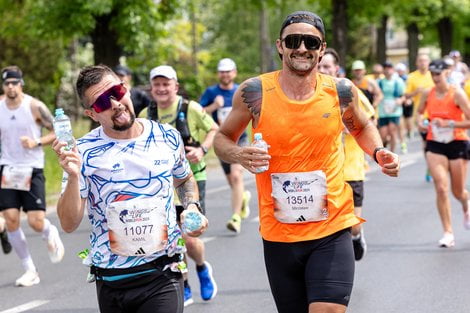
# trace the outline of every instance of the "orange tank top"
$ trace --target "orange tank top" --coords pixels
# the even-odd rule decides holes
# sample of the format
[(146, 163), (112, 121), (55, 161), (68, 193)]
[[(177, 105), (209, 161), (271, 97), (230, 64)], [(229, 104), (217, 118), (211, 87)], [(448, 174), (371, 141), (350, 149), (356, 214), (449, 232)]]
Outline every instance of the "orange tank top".
[[(253, 133), (257, 132), (262, 133), (264, 140), (270, 145), (269, 152), (271, 156), (269, 170), (256, 176), (257, 183), (260, 220), (260, 233), (265, 240), (279, 242), (296, 242), (322, 238), (341, 230), (360, 223), (361, 219), (355, 216), (351, 188), (345, 183), (343, 171), (344, 155), (341, 136), (343, 127), (335, 82), (331, 77), (317, 73), (317, 87), (315, 93), (310, 99), (303, 101), (295, 101), (288, 98), (281, 89), (279, 82), (279, 71), (261, 75), (262, 89), (262, 104), (259, 122), (257, 127), (252, 129)], [(274, 201), (272, 195), (271, 173), (286, 173), (307, 172), (319, 170), (324, 172), (326, 176), (328, 218), (321, 221), (291, 224), (279, 222), (274, 215)]]
[[(455, 90), (452, 86), (442, 99), (438, 99), (436, 96), (436, 91), (434, 86), (429, 93), (427, 98), (426, 105), (426, 110), (428, 118), (431, 122), (435, 118), (440, 118), (445, 120), (449, 120), (460, 121), (464, 120), (464, 115), (462, 111), (459, 106), (455, 103), (454, 98)], [(467, 140), (469, 139), (467, 135), (466, 130), (461, 128), (454, 128), (454, 140)], [(428, 131), (427, 135), (426, 140), (433, 140), (433, 138), (431, 123), (428, 127)]]

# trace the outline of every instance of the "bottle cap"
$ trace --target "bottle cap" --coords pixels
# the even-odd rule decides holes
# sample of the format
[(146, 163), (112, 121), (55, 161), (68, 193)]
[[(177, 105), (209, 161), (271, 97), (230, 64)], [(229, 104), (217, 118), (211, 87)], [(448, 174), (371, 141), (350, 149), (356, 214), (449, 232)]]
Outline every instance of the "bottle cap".
[(57, 116), (65, 114), (64, 113), (64, 112), (63, 108), (57, 108), (55, 111), (55, 115)]
[(262, 133), (255, 133), (254, 136), (254, 140), (261, 140), (262, 138)]

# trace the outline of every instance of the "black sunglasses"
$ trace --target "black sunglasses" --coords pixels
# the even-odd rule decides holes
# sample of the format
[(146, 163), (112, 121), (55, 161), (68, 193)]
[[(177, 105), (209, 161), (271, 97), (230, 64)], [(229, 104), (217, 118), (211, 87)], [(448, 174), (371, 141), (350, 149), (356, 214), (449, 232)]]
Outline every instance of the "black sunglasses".
[(11, 84), (15, 86), (18, 86), (16, 85), (20, 84), (21, 81), (19, 80), (12, 80), (8, 81), (4, 81), (3, 83), (3, 86), (7, 86)]
[(114, 100), (120, 101), (126, 93), (128, 91), (127, 90), (121, 82), (120, 84), (112, 86), (112, 87), (105, 91), (98, 97), (94, 103), (90, 105), (90, 108), (94, 108), (94, 110), (98, 113), (105, 111), (111, 108), (112, 107), (111, 98), (116, 99)]
[(291, 49), (298, 49), (300, 46), (302, 42), (304, 42), (305, 48), (309, 50), (317, 50), (321, 47), (322, 42), (321, 38), (317, 37), (318, 36), (299, 34), (292, 34), (288, 35), (283, 39), (280, 40), (285, 42), (285, 44), (286, 48)]

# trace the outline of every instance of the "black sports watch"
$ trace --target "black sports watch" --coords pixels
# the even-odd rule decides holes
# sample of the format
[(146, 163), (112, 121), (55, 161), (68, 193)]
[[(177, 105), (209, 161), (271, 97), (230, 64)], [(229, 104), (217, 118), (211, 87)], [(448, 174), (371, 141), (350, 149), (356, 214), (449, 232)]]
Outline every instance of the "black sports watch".
[(206, 155), (208, 153), (208, 149), (202, 145), (200, 147), (202, 150), (204, 155)]
[(187, 205), (186, 210), (187, 208), (190, 204), (195, 204), (197, 207), (200, 213), (202, 213), (202, 209), (199, 201), (191, 201), (187, 203)]

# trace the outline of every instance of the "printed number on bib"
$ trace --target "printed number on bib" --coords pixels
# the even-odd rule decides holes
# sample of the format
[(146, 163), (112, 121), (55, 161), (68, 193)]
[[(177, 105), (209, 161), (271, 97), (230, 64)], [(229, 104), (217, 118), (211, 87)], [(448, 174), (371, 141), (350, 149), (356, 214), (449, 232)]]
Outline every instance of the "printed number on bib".
[(232, 109), (232, 107), (222, 107), (217, 110), (217, 117), (220, 124), (221, 124), (225, 121)]
[(122, 201), (110, 203), (106, 210), (106, 215), (109, 231), (109, 238), (111, 251), (117, 255), (126, 256), (148, 256), (165, 249), (168, 241), (167, 220), (166, 209), (165, 211), (166, 200), (160, 197), (140, 199), (139, 198), (126, 201)]
[(394, 113), (395, 110), (397, 106), (395, 99), (384, 99), (383, 101), (383, 105), (384, 111), (386, 114), (390, 114)]
[(317, 170), (318, 171), (295, 173), (275, 173), (271, 174), (272, 188), (272, 195), (274, 202), (274, 215), (277, 220), (282, 223), (303, 223), (320, 221), (328, 219), (327, 198), (327, 187), (326, 176), (323, 171)]
[(445, 127), (440, 127), (435, 124), (436, 123), (431, 123), (432, 132), (433, 136), (433, 140), (442, 143), (448, 143), (454, 140), (454, 130), (453, 128)]
[(25, 191), (29, 191), (31, 187), (31, 183), (33, 168), (31, 167), (26, 167), (5, 165), (3, 169), (1, 185), (2, 189), (12, 189)]

